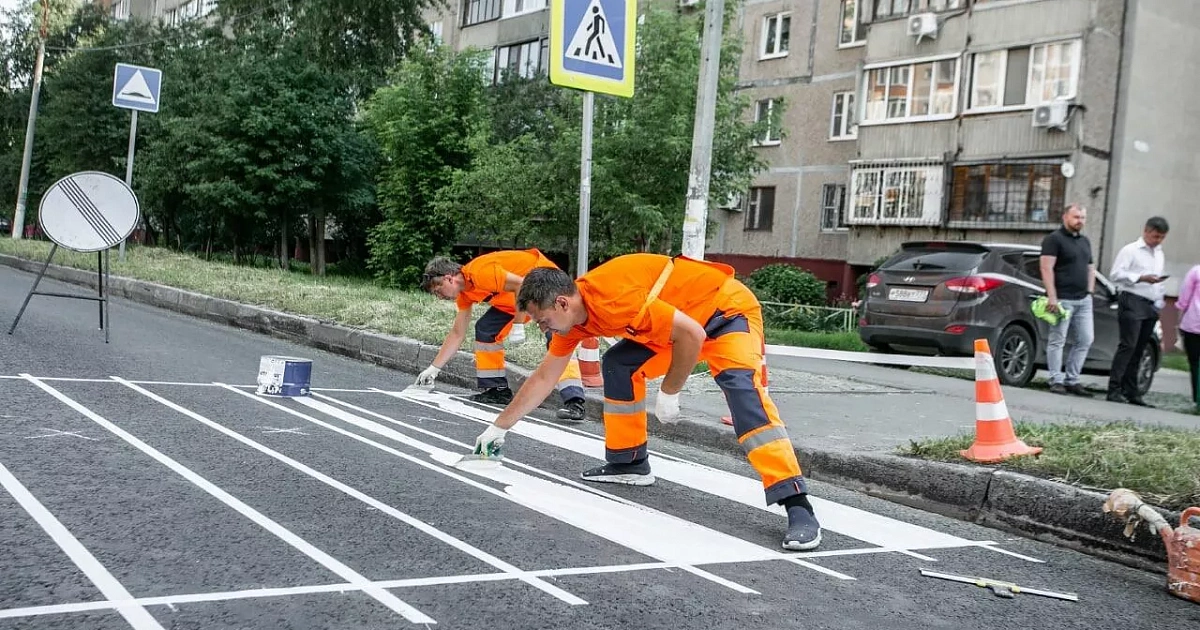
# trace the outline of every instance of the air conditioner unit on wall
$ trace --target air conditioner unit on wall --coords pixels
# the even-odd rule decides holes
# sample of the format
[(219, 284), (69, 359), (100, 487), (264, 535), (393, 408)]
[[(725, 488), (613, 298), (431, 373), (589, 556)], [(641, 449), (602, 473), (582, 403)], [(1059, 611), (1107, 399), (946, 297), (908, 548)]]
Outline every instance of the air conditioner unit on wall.
[(731, 194), (720, 204), (720, 208), (733, 212), (742, 212), (744, 209), (744, 204), (741, 195), (735, 194)]
[(936, 14), (932, 13), (922, 13), (912, 15), (908, 18), (907, 27), (907, 35), (919, 38), (925, 37), (936, 38), (939, 30), (938, 20)]
[(1033, 111), (1032, 122), (1032, 126), (1036, 128), (1043, 128), (1066, 129), (1067, 123), (1069, 116), (1069, 105), (1067, 101), (1063, 100), (1057, 100), (1045, 104), (1036, 106)]

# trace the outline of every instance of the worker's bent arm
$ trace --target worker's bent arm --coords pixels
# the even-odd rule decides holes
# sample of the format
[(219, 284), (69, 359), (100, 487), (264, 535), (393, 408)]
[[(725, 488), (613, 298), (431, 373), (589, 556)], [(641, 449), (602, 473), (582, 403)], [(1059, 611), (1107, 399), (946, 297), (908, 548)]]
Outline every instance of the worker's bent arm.
[(1057, 295), (1054, 274), (1054, 268), (1057, 257), (1042, 255), (1040, 258), (1040, 268), (1042, 279), (1047, 295), (1048, 300), (1052, 302), (1057, 302)]
[(504, 290), (515, 294), (519, 292), (523, 282), (523, 277), (506, 271), (506, 278), (504, 284)]
[(462, 342), (466, 335), (468, 325), (471, 315), (471, 309), (465, 309), (458, 312), (451, 329), (434, 359), (432, 365), (439, 368), (444, 367), (451, 359), (461, 346)]
[(571, 356), (560, 357), (548, 352), (538, 367), (520, 388), (513, 399), (499, 415), (494, 424), (501, 429), (509, 429), (544, 401), (552, 391), (571, 360)]
[(671, 363), (660, 387), (665, 394), (676, 394), (683, 388), (689, 375), (697, 363), (703, 342), (706, 336), (704, 329), (696, 321), (679, 311), (675, 311), (671, 338), (673, 345)]

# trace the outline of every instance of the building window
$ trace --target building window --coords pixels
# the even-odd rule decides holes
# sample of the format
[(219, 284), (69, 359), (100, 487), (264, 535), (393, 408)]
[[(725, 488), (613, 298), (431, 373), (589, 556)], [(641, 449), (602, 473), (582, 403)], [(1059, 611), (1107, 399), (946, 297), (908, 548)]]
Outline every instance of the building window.
[(1012, 107), (1032, 107), (1059, 99), (1071, 99), (1077, 95), (1081, 53), (1081, 41), (1070, 41), (973, 54), (971, 86), (968, 105), (968, 110), (991, 110)]
[(790, 22), (790, 14), (784, 13), (765, 17), (763, 23), (761, 57), (762, 59), (782, 57), (788, 54)]
[(442, 21), (429, 23), (430, 34), (433, 44), (441, 44), (443, 41), (443, 26)]
[(778, 99), (771, 98), (757, 101), (756, 106), (755, 123), (765, 122), (766, 125), (761, 137), (757, 138), (755, 144), (759, 146), (773, 146), (781, 143), (781, 132), (780, 115), (781, 105)]
[(863, 122), (879, 122), (909, 119), (925, 119), (952, 117), (957, 109), (958, 75), (959, 64), (957, 57), (921, 63), (866, 69), (864, 79), (864, 92), (867, 99)]
[(901, 17), (916, 13), (937, 12), (960, 9), (966, 5), (965, 0), (874, 0), (874, 8), (873, 19), (883, 19), (895, 17)]
[(744, 231), (772, 231), (775, 191), (775, 187), (752, 187), (747, 196)]
[(519, 15), (541, 10), (546, 8), (547, 4), (546, 0), (504, 0), (503, 7), (503, 14), (505, 17)]
[(495, 69), (494, 82), (498, 83), (508, 78), (516, 78), (531, 79), (548, 72), (548, 39), (541, 39), (497, 48), (495, 58)]
[(111, 15), (116, 20), (125, 20), (129, 18), (130, 12), (130, 4), (132, 0), (116, 0), (111, 6)]
[(897, 225), (936, 225), (940, 223), (943, 197), (943, 167), (939, 165), (923, 165), (892, 164), (879, 166), (863, 166), (853, 169), (851, 179), (851, 215), (848, 222), (852, 224)]
[(849, 92), (834, 93), (831, 118), (830, 140), (854, 139), (857, 135), (857, 112), (855, 106), (855, 92)]
[(845, 212), (846, 201), (845, 196), (846, 186), (837, 184), (824, 184), (822, 188), (821, 231), (838, 231), (847, 229), (847, 225)]
[(465, 0), (464, 10), (463, 14), (464, 18), (463, 26), (469, 26), (493, 20), (499, 19), (501, 7), (501, 0)]
[(1000, 224), (1020, 225), (1024, 224), (1055, 225), (1061, 220), (1061, 212), (1065, 205), (1066, 178), (1062, 174), (1060, 161), (1042, 161), (960, 165), (954, 167), (950, 207), (948, 219), (951, 223), (968, 224), (983, 224), (990, 227)]
[(215, 10), (219, 1), (220, 0), (200, 0), (200, 5), (199, 16), (206, 16)]
[(865, 25), (861, 15), (861, 5), (867, 0), (841, 0), (841, 18), (839, 38), (839, 47), (846, 47), (865, 44)]

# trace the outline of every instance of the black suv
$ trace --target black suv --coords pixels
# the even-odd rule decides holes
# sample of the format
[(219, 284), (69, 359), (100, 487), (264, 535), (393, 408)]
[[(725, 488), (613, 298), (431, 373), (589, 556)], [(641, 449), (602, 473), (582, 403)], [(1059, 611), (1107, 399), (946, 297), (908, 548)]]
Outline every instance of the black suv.
[[(1032, 315), (1031, 303), (1045, 293), (1039, 273), (1040, 248), (1027, 245), (925, 241), (904, 243), (899, 251), (868, 277), (859, 328), (861, 340), (879, 352), (922, 351), (954, 356), (971, 356), (975, 339), (988, 338), (1002, 383), (1023, 387), (1031, 381), (1037, 368), (1045, 368), (1045, 352), (1048, 336), (1048, 324)], [(1093, 306), (1095, 339), (1085, 362), (1084, 373), (1108, 375), (1118, 344), (1117, 287), (1098, 272)], [(1154, 375), (1161, 365), (1161, 324), (1155, 328), (1154, 339), (1138, 363), (1138, 387), (1143, 394), (1150, 389)]]

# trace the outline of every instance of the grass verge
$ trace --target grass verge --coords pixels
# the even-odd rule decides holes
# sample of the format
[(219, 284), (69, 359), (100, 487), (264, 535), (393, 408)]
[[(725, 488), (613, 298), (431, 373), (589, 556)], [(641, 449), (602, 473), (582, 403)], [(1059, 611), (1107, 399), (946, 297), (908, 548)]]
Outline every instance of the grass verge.
[(1186, 355), (1180, 352), (1171, 352), (1164, 355), (1162, 361), (1162, 367), (1165, 369), (1172, 369), (1187, 372), (1189, 368)]
[[(198, 256), (159, 248), (129, 247), (124, 261), (120, 261), (116, 252), (110, 253), (111, 273), (115, 276), (123, 276), (216, 297), (337, 323), (342, 325), (414, 339), (439, 345), (448, 333), (455, 313), (455, 305), (423, 293), (386, 288), (368, 279), (340, 277), (316, 277), (301, 272), (233, 264), (223, 260), (205, 260)], [(785, 330), (767, 330), (767, 343), (844, 350), (866, 350), (856, 333), (813, 333)], [(545, 354), (545, 343), (534, 327), (528, 327), (523, 344), (508, 344), (508, 361), (528, 368), (535, 367)], [(51, 249), (49, 242), (0, 238), (0, 253), (43, 262)], [(96, 254), (82, 254), (59, 248), (53, 264), (94, 271), (97, 267)], [(461, 348), (470, 351), (474, 338), (469, 332)], [(700, 365), (696, 372), (707, 370), (707, 365)], [(478, 306), (476, 316), (485, 309)]]
[[(1042, 455), (1014, 458), (1002, 464), (1002, 468), (1104, 492), (1120, 487), (1128, 488), (1140, 494), (1147, 501), (1166, 508), (1179, 510), (1200, 503), (1200, 431), (1124, 423), (1066, 425), (1015, 423), (1015, 431), (1028, 445), (1044, 447)], [(899, 449), (901, 454), (930, 460), (967, 463), (958, 453), (972, 444), (973, 436), (966, 435), (913, 442)]]

